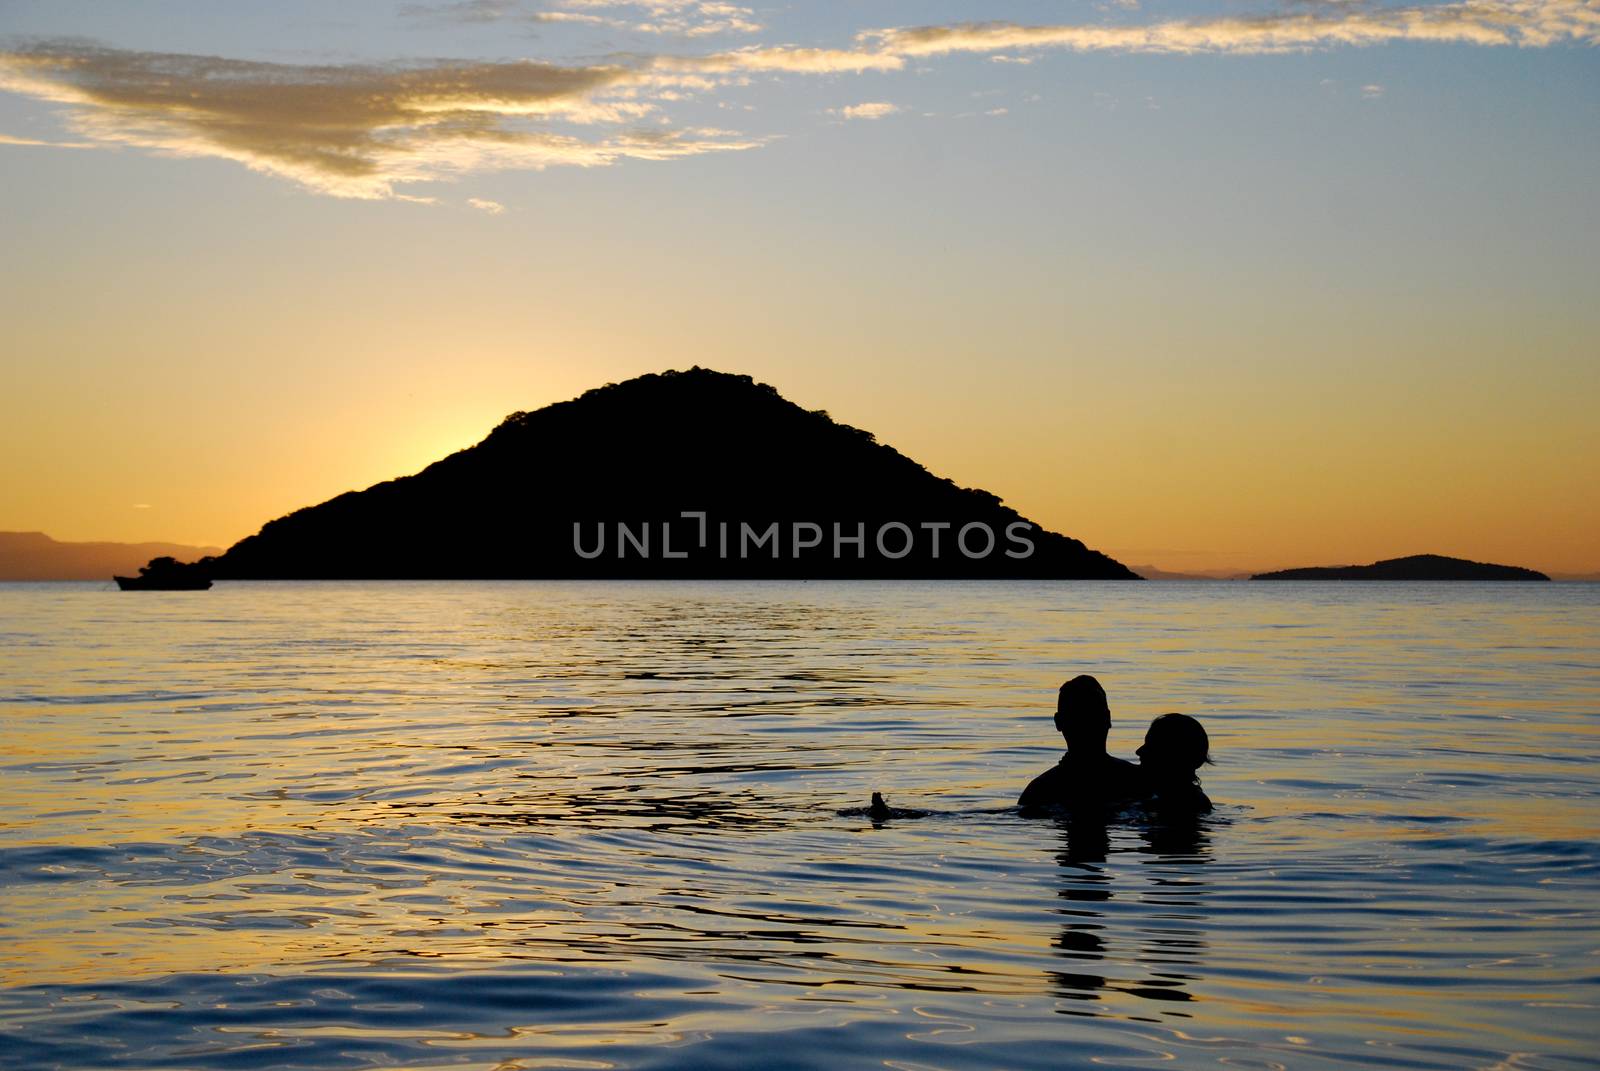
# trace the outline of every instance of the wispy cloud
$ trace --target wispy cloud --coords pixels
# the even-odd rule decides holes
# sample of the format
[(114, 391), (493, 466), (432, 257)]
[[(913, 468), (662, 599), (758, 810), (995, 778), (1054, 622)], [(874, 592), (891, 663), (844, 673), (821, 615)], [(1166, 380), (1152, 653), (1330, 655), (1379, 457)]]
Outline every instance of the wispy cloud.
[(659, 70), (713, 73), (744, 72), (770, 72), (815, 74), (858, 73), (870, 71), (897, 71), (906, 66), (904, 57), (883, 51), (855, 49), (838, 49), (774, 46), (746, 48), (697, 57), (658, 57), (653, 65)]
[(30, 147), (85, 149), (98, 147), (94, 142), (70, 142), (43, 140), (0, 134), (0, 145), (8, 145)]
[(721, 0), (556, 0), (552, 3), (533, 5), (517, 0), (456, 0), (445, 3), (405, 5), (401, 12), (412, 17), (468, 23), (513, 22), (590, 24), (647, 34), (680, 36), (691, 38), (727, 34), (752, 34), (763, 29), (751, 8)]
[(608, 21), (617, 27), (646, 33), (698, 37), (732, 33), (746, 34), (759, 32), (763, 28), (750, 8), (717, 0), (561, 0), (560, 6), (571, 11), (613, 12)]
[(848, 120), (853, 119), (874, 120), (883, 118), (901, 111), (898, 105), (888, 102), (864, 102), (840, 108), (830, 109), (829, 113)]
[[(394, 198), (400, 185), (489, 170), (604, 165), (628, 158), (659, 159), (755, 147), (761, 140), (718, 132), (640, 127), (638, 122), (657, 113), (658, 105), (636, 91), (660, 81), (648, 72), (621, 65), (563, 66), (534, 62), (437, 64), (411, 67), (282, 65), (203, 56), (124, 51), (73, 44), (51, 44), (0, 54), (0, 87), (70, 107), (70, 125), (81, 135), (105, 145), (130, 145), (174, 155), (220, 157), (293, 180), (319, 192), (351, 198)], [(600, 128), (604, 132), (579, 136), (583, 128)]]
[[(1466, 0), (1392, 7), (1342, 0), (1245, 16), (1029, 26), (998, 22), (871, 29), (855, 33), (844, 48), (765, 44), (685, 55), (644, 55), (572, 65), (530, 61), (399, 64), (290, 65), (195, 55), (116, 50), (72, 41), (36, 44), (0, 51), (0, 88), (63, 106), (69, 125), (84, 141), (50, 142), (0, 135), (0, 144), (73, 147), (126, 145), (171, 155), (223, 157), (337, 197), (429, 200), (402, 187), (489, 170), (603, 166), (627, 159), (655, 160), (753, 148), (769, 138), (671, 124), (665, 110), (688, 94), (707, 92), (769, 74), (834, 75), (901, 71), (943, 55), (978, 54), (1000, 62), (1029, 61), (1049, 51), (1079, 52), (1264, 54), (1413, 42), (1528, 48), (1600, 44), (1600, 0)], [(615, 22), (651, 33), (676, 33), (688, 38), (759, 30), (749, 8), (719, 0), (557, 0), (534, 7), (514, 0), (461, 0), (412, 6), (411, 13), (478, 23), (517, 17), (542, 21)], [(882, 118), (893, 105), (871, 101), (834, 112), (847, 119)], [(1369, 86), (1362, 93), (1376, 100), (1383, 90)]]
[(467, 204), (474, 208), (492, 215), (497, 215), (505, 212), (505, 205), (492, 200), (477, 198), (467, 198)]
[(1030, 49), (1159, 53), (1274, 53), (1344, 46), (1369, 46), (1405, 41), (1503, 46), (1544, 47), (1565, 41), (1594, 44), (1600, 41), (1600, 4), (1592, 0), (1461, 0), (1457, 2), (1388, 7), (1346, 2), (1258, 15), (1120, 24), (1023, 25), (999, 22), (867, 30), (857, 36), (858, 47), (878, 53), (915, 58), (954, 53), (996, 53)]

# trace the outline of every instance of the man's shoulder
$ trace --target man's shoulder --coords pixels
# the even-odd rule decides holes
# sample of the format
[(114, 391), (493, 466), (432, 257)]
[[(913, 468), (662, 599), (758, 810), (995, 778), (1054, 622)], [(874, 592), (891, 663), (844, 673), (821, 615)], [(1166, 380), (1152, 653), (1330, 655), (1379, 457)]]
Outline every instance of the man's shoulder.
[(1112, 755), (1104, 755), (1099, 757), (1089, 781), (1102, 799), (1126, 801), (1143, 796), (1148, 790), (1145, 770), (1138, 764)]
[(1040, 787), (1051, 785), (1063, 782), (1067, 773), (1064, 763), (1059, 763), (1046, 769), (1034, 777), (1029, 783), (1029, 788)]
[(1018, 801), (1019, 806), (1046, 805), (1060, 801), (1065, 795), (1069, 783), (1063, 763), (1058, 763), (1034, 777), (1024, 789)]

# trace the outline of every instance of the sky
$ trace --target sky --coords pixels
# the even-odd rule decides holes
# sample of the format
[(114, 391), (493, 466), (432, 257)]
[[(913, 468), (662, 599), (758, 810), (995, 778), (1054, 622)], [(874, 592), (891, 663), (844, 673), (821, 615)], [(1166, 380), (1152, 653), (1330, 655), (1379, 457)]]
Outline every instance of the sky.
[(59, 539), (230, 544), (287, 511), (420, 468), (483, 437), (501, 418), (642, 373), (699, 365), (755, 376), (806, 408), (824, 408), (960, 484), (992, 490), (1025, 515), (1127, 562), (1180, 571), (1334, 564), (1429, 552), (1573, 573), (1600, 567), (1600, 0), (1110, 2), (862, 0), (750, 5), (709, 0), (496, 0), (247, 4), (0, 0), (0, 530), (42, 530)]

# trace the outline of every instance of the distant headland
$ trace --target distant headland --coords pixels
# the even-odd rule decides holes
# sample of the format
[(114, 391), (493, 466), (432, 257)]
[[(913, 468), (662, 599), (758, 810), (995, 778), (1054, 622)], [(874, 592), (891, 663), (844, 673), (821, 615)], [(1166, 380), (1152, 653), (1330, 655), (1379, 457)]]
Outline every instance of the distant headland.
[(1300, 568), (1255, 574), (1252, 580), (1371, 580), (1396, 581), (1548, 581), (1551, 577), (1532, 569), (1472, 561), (1438, 555), (1425, 554), (1379, 561), (1368, 565)]
[(1146, 580), (1198, 581), (1230, 581), (1250, 579), (1251, 573), (1235, 569), (1227, 569), (1192, 571), (1174, 571), (1147, 564), (1135, 564), (1129, 567)]
[(481, 442), (407, 476), (348, 493), (278, 518), (203, 564), (216, 579), (678, 578), (933, 578), (1140, 579), (1124, 565), (1072, 538), (1043, 529), (982, 490), (959, 487), (876, 440), (871, 433), (836, 422), (824, 411), (806, 411), (752, 378), (695, 367), (614, 383), (530, 413), (513, 412)]
[(171, 557), (189, 560), (220, 553), (220, 548), (167, 543), (67, 542), (56, 540), (41, 532), (0, 532), (0, 581), (63, 580), (104, 580), (116, 573), (131, 574), (154, 558)]

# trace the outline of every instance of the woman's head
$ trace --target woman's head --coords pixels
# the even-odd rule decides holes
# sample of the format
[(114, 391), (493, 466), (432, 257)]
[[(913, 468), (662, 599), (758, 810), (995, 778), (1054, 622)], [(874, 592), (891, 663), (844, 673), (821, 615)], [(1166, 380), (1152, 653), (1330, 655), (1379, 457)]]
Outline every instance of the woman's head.
[(1196, 719), (1182, 713), (1168, 713), (1155, 718), (1147, 731), (1144, 743), (1136, 752), (1143, 767), (1150, 769), (1162, 777), (1181, 777), (1192, 779), (1200, 766), (1210, 762), (1208, 737), (1204, 729)]

